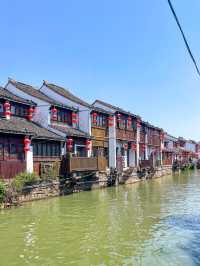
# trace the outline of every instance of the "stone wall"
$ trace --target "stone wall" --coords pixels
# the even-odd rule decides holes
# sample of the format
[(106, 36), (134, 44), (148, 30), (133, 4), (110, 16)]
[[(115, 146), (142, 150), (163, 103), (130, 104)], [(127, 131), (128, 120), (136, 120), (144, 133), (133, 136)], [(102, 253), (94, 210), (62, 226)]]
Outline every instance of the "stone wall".
[(89, 190), (104, 188), (110, 186), (125, 184), (129, 184), (137, 182), (148, 179), (158, 178), (163, 176), (172, 174), (172, 167), (168, 166), (164, 166), (162, 167), (158, 167), (152, 174), (146, 173), (144, 176), (140, 177), (135, 168), (130, 168), (125, 171), (120, 175), (116, 172), (113, 173), (109, 171), (105, 172), (96, 172), (91, 180), (75, 179), (71, 179), (59, 181), (57, 180), (51, 181), (45, 181), (35, 184), (31, 186), (26, 186), (21, 193), (17, 195), (18, 203), (20, 203), (42, 199), (64, 195)]
[(19, 202), (25, 202), (42, 199), (51, 197), (60, 196), (61, 194), (60, 186), (60, 182), (58, 181), (51, 181), (47, 182), (44, 182), (30, 186), (25, 187), (22, 192), (19, 196), (18, 198)]

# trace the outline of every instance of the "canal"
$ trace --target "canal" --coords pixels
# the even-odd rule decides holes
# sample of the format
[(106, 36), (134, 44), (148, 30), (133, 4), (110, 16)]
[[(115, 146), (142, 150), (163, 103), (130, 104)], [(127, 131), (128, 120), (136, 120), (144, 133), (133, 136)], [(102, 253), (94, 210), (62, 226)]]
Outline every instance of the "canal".
[(39, 266), (76, 265), (131, 265), (135, 266), (146, 265), (151, 266), (178, 265), (183, 266), (200, 265), (200, 172), (193, 171), (165, 177), (147, 182), (138, 183), (133, 185), (116, 187), (70, 195), (65, 197), (57, 198), (29, 203), (19, 208), (0, 212), (0, 266), (21, 266), (28, 265)]

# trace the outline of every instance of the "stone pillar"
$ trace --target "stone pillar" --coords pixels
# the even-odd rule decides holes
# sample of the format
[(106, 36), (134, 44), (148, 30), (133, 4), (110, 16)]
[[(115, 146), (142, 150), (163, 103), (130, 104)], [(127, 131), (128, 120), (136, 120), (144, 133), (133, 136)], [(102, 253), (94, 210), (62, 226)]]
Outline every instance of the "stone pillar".
[(162, 154), (164, 147), (164, 132), (161, 132), (160, 137), (160, 161), (161, 167), (163, 165), (163, 161)]
[(86, 157), (91, 157), (92, 153), (92, 141), (90, 140), (86, 140), (86, 148), (85, 146), (86, 150)]
[(25, 152), (26, 169), (26, 172), (29, 173), (33, 173), (33, 148), (34, 147), (30, 146), (30, 150)]
[(117, 164), (116, 157), (116, 121), (115, 117), (113, 117), (113, 121), (112, 124), (109, 125), (109, 167), (112, 168), (116, 168)]

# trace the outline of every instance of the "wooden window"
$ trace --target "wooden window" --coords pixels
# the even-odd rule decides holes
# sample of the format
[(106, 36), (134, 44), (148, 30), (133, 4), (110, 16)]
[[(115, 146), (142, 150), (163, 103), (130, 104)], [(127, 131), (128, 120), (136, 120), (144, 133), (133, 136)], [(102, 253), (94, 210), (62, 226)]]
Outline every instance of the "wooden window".
[(117, 128), (121, 129), (125, 129), (127, 126), (127, 120), (125, 116), (121, 115), (120, 118), (119, 122), (117, 118), (117, 122), (116, 125), (117, 123)]
[(10, 146), (10, 159), (17, 159), (17, 145), (15, 143), (11, 143)]
[(33, 154), (37, 156), (38, 154), (38, 144), (34, 143), (33, 146)]
[(24, 144), (18, 144), (17, 148), (18, 158), (19, 159), (24, 159)]
[(5, 145), (4, 143), (4, 159), (9, 159), (10, 158), (9, 153), (10, 155), (10, 146), (7, 142)]
[(38, 154), (36, 155), (41, 156), (42, 156), (42, 144), (40, 143), (36, 144), (38, 145)]
[(0, 160), (3, 160), (4, 158), (4, 146), (1, 142), (0, 144)]
[[(93, 126), (102, 127), (107, 127), (107, 116), (103, 114), (97, 114), (96, 121), (97, 122), (93, 124)], [(93, 118), (92, 116), (92, 120), (93, 122)]]
[(52, 156), (51, 145), (52, 144), (47, 144), (47, 155), (48, 157)]
[(69, 125), (72, 125), (72, 112), (68, 110), (62, 109), (57, 109), (57, 118), (53, 121), (55, 121), (55, 120), (59, 122), (66, 123)]
[(33, 143), (33, 155), (36, 156), (49, 157), (56, 156), (60, 156), (60, 145), (59, 143), (47, 142), (39, 143), (39, 142), (37, 143)]
[(28, 108), (30, 107), (21, 104), (11, 103), (11, 112), (12, 114), (17, 116), (24, 117), (28, 114)]

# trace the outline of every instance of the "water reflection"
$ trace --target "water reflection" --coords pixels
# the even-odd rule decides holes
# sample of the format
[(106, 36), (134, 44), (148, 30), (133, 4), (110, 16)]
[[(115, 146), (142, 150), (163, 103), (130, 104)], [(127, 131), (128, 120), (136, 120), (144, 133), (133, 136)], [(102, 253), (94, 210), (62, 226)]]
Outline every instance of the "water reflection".
[(180, 266), (200, 265), (199, 258), (200, 241), (198, 237), (200, 228), (200, 176), (198, 172), (186, 172), (181, 175), (177, 174), (172, 177), (167, 177), (148, 182), (138, 183), (134, 185), (116, 187), (77, 194), (65, 197), (30, 203), (20, 208), (2, 212), (0, 216), (0, 252), (1, 265), (37, 265), (47, 266), (64, 265), (136, 265), (167, 265)]

